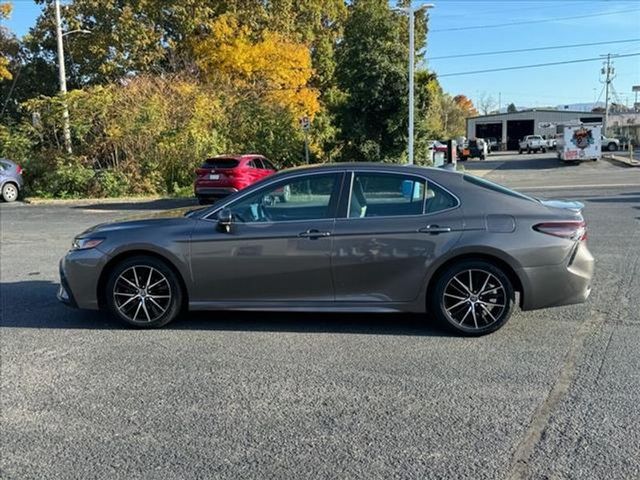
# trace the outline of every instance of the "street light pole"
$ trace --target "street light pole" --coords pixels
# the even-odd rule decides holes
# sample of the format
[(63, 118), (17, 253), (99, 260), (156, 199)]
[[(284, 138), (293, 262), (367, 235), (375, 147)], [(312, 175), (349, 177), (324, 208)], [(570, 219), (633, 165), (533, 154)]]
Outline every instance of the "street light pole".
[(432, 8), (436, 5), (430, 4), (424, 4), (414, 9), (410, 1), (408, 8), (402, 10), (408, 12), (409, 22), (409, 103), (409, 107), (408, 118), (409, 122), (408, 133), (408, 164), (414, 164), (414, 85), (415, 63), (415, 12), (424, 9)]
[(67, 91), (66, 84), (66, 78), (63, 43), (63, 36), (61, 23), (60, 4), (60, 0), (55, 0), (55, 7), (56, 29), (57, 43), (58, 59), (59, 73), (60, 93), (62, 94), (63, 110), (63, 132), (65, 149), (68, 154), (72, 153), (69, 116), (66, 95)]

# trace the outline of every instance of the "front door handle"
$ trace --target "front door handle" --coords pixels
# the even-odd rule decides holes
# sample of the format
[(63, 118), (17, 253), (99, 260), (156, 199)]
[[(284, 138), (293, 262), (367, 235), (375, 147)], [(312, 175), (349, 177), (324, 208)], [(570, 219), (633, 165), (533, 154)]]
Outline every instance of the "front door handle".
[(427, 226), (419, 229), (418, 231), (421, 233), (437, 234), (442, 233), (448, 233), (452, 231), (451, 227), (442, 226), (436, 225), (429, 225)]
[(317, 229), (312, 229), (298, 234), (298, 236), (302, 238), (306, 238), (315, 239), (324, 237), (328, 237), (332, 234), (330, 232), (315, 230)]

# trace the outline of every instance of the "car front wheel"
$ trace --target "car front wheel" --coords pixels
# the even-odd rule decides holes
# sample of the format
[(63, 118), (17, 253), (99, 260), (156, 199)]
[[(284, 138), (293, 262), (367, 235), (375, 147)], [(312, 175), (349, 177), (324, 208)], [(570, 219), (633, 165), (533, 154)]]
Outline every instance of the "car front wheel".
[(466, 260), (457, 263), (448, 268), (438, 277), (430, 299), (430, 306), (429, 311), (443, 324), (457, 333), (469, 336), (478, 336), (494, 332), (503, 326), (510, 318), (515, 305), (515, 294), (511, 283), (508, 277), (502, 270), (491, 263), (483, 260)]
[(112, 315), (133, 326), (143, 328), (151, 328), (164, 326), (179, 315), (182, 303), (182, 290), (176, 274), (162, 261), (150, 256), (136, 256), (119, 263), (110, 273), (107, 282), (105, 296), (107, 305)]
[(617, 145), (613, 142), (612, 142), (608, 144), (608, 150), (611, 151), (616, 151), (617, 149)]

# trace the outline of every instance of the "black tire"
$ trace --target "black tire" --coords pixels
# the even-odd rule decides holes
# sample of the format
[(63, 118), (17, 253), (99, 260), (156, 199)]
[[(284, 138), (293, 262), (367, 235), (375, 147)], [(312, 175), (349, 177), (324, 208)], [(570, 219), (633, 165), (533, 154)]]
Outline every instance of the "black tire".
[(529, 148), (527, 148), (527, 154), (531, 154), (532, 152), (533, 151)]
[[(479, 336), (494, 332), (506, 324), (513, 312), (515, 304), (515, 293), (511, 282), (506, 274), (494, 264), (484, 260), (463, 260), (454, 264), (441, 273), (435, 280), (429, 300), (428, 310), (441, 324), (458, 334), (469, 336)], [(473, 287), (471, 290), (472, 294), (468, 294), (458, 283), (460, 274), (463, 278), (467, 291), (469, 282)], [(468, 281), (467, 276), (470, 270), (472, 279)], [(479, 292), (484, 287), (485, 294)]]
[(1, 195), (3, 200), (8, 203), (13, 202), (17, 200), (19, 196), (19, 190), (16, 184), (10, 182), (6, 182), (2, 187)]
[[(114, 317), (132, 326), (140, 328), (156, 328), (164, 326), (176, 318), (181, 312), (183, 300), (183, 292), (176, 273), (162, 260), (149, 256), (141, 255), (126, 259), (114, 267), (109, 274), (104, 295), (108, 309)], [(144, 300), (140, 295), (140, 289), (136, 290), (124, 280), (119, 279), (124, 273), (125, 277), (133, 270), (133, 276), (129, 279), (141, 286), (150, 285), (149, 293), (145, 291)], [(159, 286), (153, 288), (148, 280), (149, 269), (151, 269), (151, 283), (162, 282)], [(131, 306), (123, 305), (127, 301), (131, 302)], [(147, 303), (146, 299), (155, 298)], [(160, 297), (168, 295), (168, 299)], [(134, 316), (133, 309), (137, 309)], [(152, 296), (151, 292), (158, 293)], [(136, 283), (134, 278), (140, 280)], [(128, 289), (128, 293), (122, 293)], [(166, 283), (162, 281), (163, 276)]]
[(546, 149), (544, 148), (543, 147), (541, 151), (543, 152), (541, 153), (546, 153)]
[(615, 151), (617, 150), (617, 146), (614, 142), (610, 142), (607, 147), (609, 151)]
[(523, 153), (523, 150), (521, 149), (519, 149), (518, 153), (521, 154)]

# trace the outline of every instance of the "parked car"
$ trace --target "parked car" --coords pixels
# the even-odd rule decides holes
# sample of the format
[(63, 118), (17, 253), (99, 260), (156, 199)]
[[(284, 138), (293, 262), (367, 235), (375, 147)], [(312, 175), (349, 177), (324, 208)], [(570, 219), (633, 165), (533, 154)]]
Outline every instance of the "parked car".
[[(352, 163), (293, 169), (277, 173), (211, 206), (189, 211), (166, 212), (152, 221), (140, 219), (96, 226), (75, 237), (71, 251), (61, 260), (58, 298), (64, 303), (84, 309), (106, 309), (117, 319), (137, 327), (159, 327), (175, 319), (182, 310), (251, 309), (255, 310), (369, 312), (426, 312), (460, 334), (479, 335), (497, 330), (508, 321), (518, 301), (523, 311), (582, 302), (589, 296), (594, 262), (586, 244), (586, 229), (581, 203), (535, 199), (471, 175), (441, 169), (402, 165)], [(273, 196), (287, 187), (291, 193), (290, 203), (273, 202)]]
[(7, 159), (0, 159), (0, 195), (5, 202), (12, 202), (18, 199), (20, 195), (24, 185), (22, 174), (23, 170), (21, 166)]
[(620, 140), (616, 138), (610, 138), (604, 136), (604, 134), (601, 138), (602, 150), (615, 151), (619, 150), (620, 148)]
[(443, 152), (446, 153), (447, 151), (447, 145), (437, 140), (428, 140), (427, 143), (428, 147), (427, 148), (431, 151), (439, 152)]
[(525, 151), (528, 153), (536, 153), (540, 151), (543, 153), (545, 153), (547, 149), (547, 143), (545, 139), (540, 135), (526, 135), (519, 143), (519, 154), (521, 154)]
[(464, 161), (470, 158), (478, 158), (481, 160), (485, 160), (488, 153), (487, 143), (482, 139), (476, 139), (474, 140), (469, 140), (467, 147), (463, 149), (463, 157), (459, 154), (459, 158)]
[(550, 150), (555, 150), (557, 147), (557, 139), (554, 137), (546, 139), (547, 147)]
[[(252, 154), (244, 155), (221, 155), (206, 159), (196, 171), (196, 178), (194, 184), (195, 195), (201, 204), (207, 203), (215, 199), (223, 197), (241, 190), (258, 181), (277, 172), (274, 165), (264, 156)], [(281, 198), (286, 199), (285, 192), (282, 192)]]
[(488, 147), (488, 153), (490, 153), (494, 151), (498, 151), (500, 149), (500, 145), (499, 140), (493, 137), (490, 137), (486, 139)]
[(458, 143), (456, 148), (457, 150), (457, 159), (461, 161), (466, 161), (469, 157), (470, 159), (470, 153), (469, 142), (465, 141), (461, 143)]

